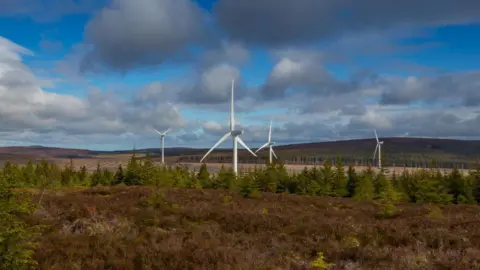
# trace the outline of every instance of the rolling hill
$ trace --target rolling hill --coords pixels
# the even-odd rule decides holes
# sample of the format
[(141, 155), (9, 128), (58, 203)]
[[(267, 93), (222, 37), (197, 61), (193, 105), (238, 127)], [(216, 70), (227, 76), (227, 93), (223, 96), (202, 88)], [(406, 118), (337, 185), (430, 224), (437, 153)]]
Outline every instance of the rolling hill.
[[(466, 168), (474, 166), (480, 155), (480, 141), (425, 138), (381, 138), (385, 143), (383, 149), (383, 162), (385, 166), (395, 165), (400, 166), (426, 166), (434, 160), (442, 167), (448, 168), (455, 167), (461, 167)], [(355, 164), (364, 164), (371, 163), (375, 142), (374, 138), (353, 140), (307, 143), (299, 144), (279, 145), (274, 148), (278, 156), (287, 163), (302, 164), (308, 164), (319, 163), (326, 159), (334, 160), (340, 155), (346, 163)], [(69, 158), (101, 158), (105, 155), (132, 155), (133, 150), (111, 151), (97, 151), (81, 149), (73, 149), (36, 146), (28, 146), (22, 147), (17, 146), (13, 147), (0, 147), (0, 160), (50, 159)], [(180, 162), (198, 162), (208, 149), (181, 148), (165, 148), (165, 155)], [(219, 149), (212, 153), (206, 162), (231, 162), (231, 149)], [(263, 163), (267, 158), (268, 151), (261, 151), (258, 158), (253, 157), (246, 151), (242, 149), (239, 153), (240, 162), (257, 163)], [(134, 150), (137, 153), (151, 153), (155, 159), (162, 151), (156, 148)]]

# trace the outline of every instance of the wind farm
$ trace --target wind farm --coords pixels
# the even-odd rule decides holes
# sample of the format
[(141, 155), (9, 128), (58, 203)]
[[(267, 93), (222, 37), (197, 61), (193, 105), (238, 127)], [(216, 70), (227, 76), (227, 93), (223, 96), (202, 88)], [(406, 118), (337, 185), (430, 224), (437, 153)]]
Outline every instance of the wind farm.
[(283, 0), (271, 1), (245, 0), (122, 0), (28, 1), (0, 0), (0, 269), (25, 270), (109, 269), (114, 270), (145, 269), (197, 270), (306, 269), (340, 270), (480, 269), (480, 37), (480, 1), (388, 1)]

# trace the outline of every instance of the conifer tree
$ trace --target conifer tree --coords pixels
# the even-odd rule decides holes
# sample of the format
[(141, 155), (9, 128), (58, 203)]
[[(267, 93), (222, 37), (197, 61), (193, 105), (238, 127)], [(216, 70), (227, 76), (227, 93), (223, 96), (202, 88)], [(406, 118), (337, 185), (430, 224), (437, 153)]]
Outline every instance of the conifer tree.
[[(310, 194), (309, 193), (309, 185), (310, 181), (312, 181), (310, 177), (310, 171), (306, 166), (297, 176), (297, 186), (296, 193), (300, 195)], [(313, 170), (315, 167), (311, 169)]]
[(23, 178), (27, 186), (36, 186), (35, 168), (31, 160), (29, 160), (27, 164), (23, 169)]
[(23, 221), (24, 217), (31, 215), (35, 209), (33, 204), (26, 199), (17, 199), (14, 195), (5, 179), (0, 179), (0, 269), (33, 269), (38, 265), (33, 258), (34, 250), (38, 244), (32, 240), (38, 236), (40, 226), (32, 226)]
[(359, 200), (372, 200), (374, 197), (375, 193), (375, 189), (373, 184), (371, 172), (370, 174), (369, 171), (364, 171), (361, 177), (358, 185), (356, 189), (355, 190), (354, 199)]
[(102, 171), (101, 181), (101, 185), (105, 186), (109, 186), (112, 185), (113, 181), (113, 176), (114, 176), (112, 172), (106, 168), (103, 168)]
[(139, 165), (136, 157), (135, 154), (133, 154), (127, 166), (125, 175), (124, 179), (124, 183), (127, 185), (139, 185), (140, 183), (140, 165)]
[(346, 175), (345, 172), (342, 160), (339, 156), (336, 163), (335, 168), (334, 179), (332, 187), (332, 192), (334, 196), (343, 197), (347, 196), (348, 195), (347, 184), (348, 180)]
[(117, 169), (113, 179), (114, 179), (113, 182), (114, 185), (118, 185), (124, 183), (124, 173), (122, 165), (120, 164)]
[(155, 169), (156, 169), (154, 164), (149, 153), (147, 153), (145, 158), (139, 169), (139, 175), (140, 179), (139, 180), (139, 184), (144, 185), (154, 185), (155, 183)]
[(353, 197), (354, 193), (355, 195), (355, 190), (358, 184), (358, 177), (356, 172), (353, 166), (350, 165), (347, 172), (347, 179), (348, 177), (347, 187), (348, 197)]
[(212, 188), (212, 182), (211, 184), (210, 174), (208, 171), (207, 165), (204, 163), (202, 163), (202, 164), (197, 175), (197, 178), (200, 183), (202, 187), (207, 188)]
[(90, 181), (90, 185), (91, 187), (95, 187), (101, 185), (102, 180), (102, 176), (103, 174), (99, 163), (97, 163), (97, 167), (95, 171), (92, 173)]
[(320, 189), (318, 192), (318, 195), (325, 196), (333, 195), (332, 194), (332, 187), (335, 180), (335, 176), (330, 162), (327, 158), (320, 170), (320, 181), (318, 182)]
[(378, 196), (379, 202), (382, 208), (380, 214), (385, 217), (389, 217), (393, 215), (395, 212), (395, 205), (398, 201), (398, 198), (397, 193), (394, 189), (391, 183), (383, 174), (383, 171), (379, 174), (383, 176), (383, 177), (379, 178), (380, 185), (379, 192), (380, 192)]
[(277, 192), (286, 192), (291, 188), (291, 178), (288, 174), (286, 168), (283, 163), (277, 162), (275, 162), (275, 167), (277, 187)]
[(414, 202), (419, 203), (441, 203), (446, 204), (452, 202), (454, 196), (448, 192), (448, 188), (443, 179), (433, 178), (419, 178), (415, 181), (417, 182), (417, 187), (414, 194)]

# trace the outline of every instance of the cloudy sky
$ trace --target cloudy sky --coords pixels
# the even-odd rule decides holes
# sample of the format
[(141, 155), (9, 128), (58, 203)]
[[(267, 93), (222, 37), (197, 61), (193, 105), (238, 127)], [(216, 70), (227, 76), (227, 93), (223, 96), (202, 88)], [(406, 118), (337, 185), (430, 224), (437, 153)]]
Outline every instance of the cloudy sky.
[(373, 137), (374, 127), (381, 137), (410, 136), (480, 139), (480, 0), (407, 0), (390, 2), (382, 0), (46, 0), (0, 0), (0, 140), (2, 145), (39, 145), (97, 149), (123, 149), (157, 147), (160, 141), (151, 128), (174, 130), (165, 142), (170, 146), (209, 147), (225, 133), (228, 123), (228, 103), (231, 79), (236, 79), (236, 108), (238, 123), (245, 130), (244, 141), (254, 148), (266, 141), (268, 121), (274, 120), (273, 138), (278, 144)]

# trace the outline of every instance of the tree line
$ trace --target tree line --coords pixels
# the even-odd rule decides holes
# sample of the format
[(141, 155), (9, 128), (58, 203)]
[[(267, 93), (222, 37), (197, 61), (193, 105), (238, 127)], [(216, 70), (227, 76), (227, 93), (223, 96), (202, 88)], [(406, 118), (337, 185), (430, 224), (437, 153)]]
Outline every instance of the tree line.
[(10, 187), (29, 187), (44, 188), (67, 187), (86, 187), (124, 185), (137, 185), (186, 188), (227, 189), (236, 190), (247, 196), (261, 192), (286, 193), (305, 195), (343, 197), (349, 197), (365, 200), (372, 200), (381, 199), (382, 194), (386, 191), (398, 201), (417, 203), (473, 203), (480, 202), (480, 169), (472, 170), (465, 174), (454, 168), (449, 174), (441, 173), (434, 162), (430, 164), (430, 168), (410, 172), (406, 170), (388, 176), (382, 172), (376, 172), (368, 165), (364, 171), (357, 171), (351, 164), (345, 171), (342, 158), (337, 158), (334, 163), (327, 159), (321, 165), (304, 169), (297, 173), (289, 173), (283, 163), (277, 163), (252, 169), (243, 173), (236, 177), (231, 169), (222, 167), (218, 173), (212, 175), (208, 170), (206, 164), (202, 164), (198, 172), (182, 165), (170, 166), (156, 165), (152, 160), (149, 154), (140, 159), (134, 153), (124, 169), (120, 164), (115, 171), (102, 168), (99, 163), (93, 172), (88, 172), (85, 166), (75, 170), (73, 163), (67, 164), (63, 168), (56, 164), (43, 160), (37, 164), (30, 162), (23, 166), (9, 162), (5, 163), (0, 173), (0, 181)]
[[(404, 156), (400, 157), (393, 155), (382, 155), (382, 165), (385, 167), (394, 167), (429, 168), (433, 162), (439, 167), (453, 169), (453, 168), (462, 169), (476, 168), (478, 164), (477, 160), (466, 161), (458, 160), (454, 161), (442, 159), (437, 159), (434, 157), (428, 156)], [(282, 157), (282, 162), (285, 164), (308, 165), (321, 165), (327, 160), (333, 165), (337, 160), (337, 156), (333, 155), (315, 155), (305, 155)], [(378, 160), (372, 160), (371, 156), (366, 157), (352, 156), (342, 156), (342, 161), (344, 165), (361, 166), (378, 166)], [(263, 164), (268, 161), (268, 157), (262, 156), (256, 157), (239, 155), (239, 162), (253, 164)], [(178, 157), (177, 162), (185, 162), (196, 163), (200, 162), (202, 156), (190, 155)], [(232, 161), (231, 156), (216, 155), (216, 156), (209, 157), (209, 161), (217, 163), (231, 163)]]

